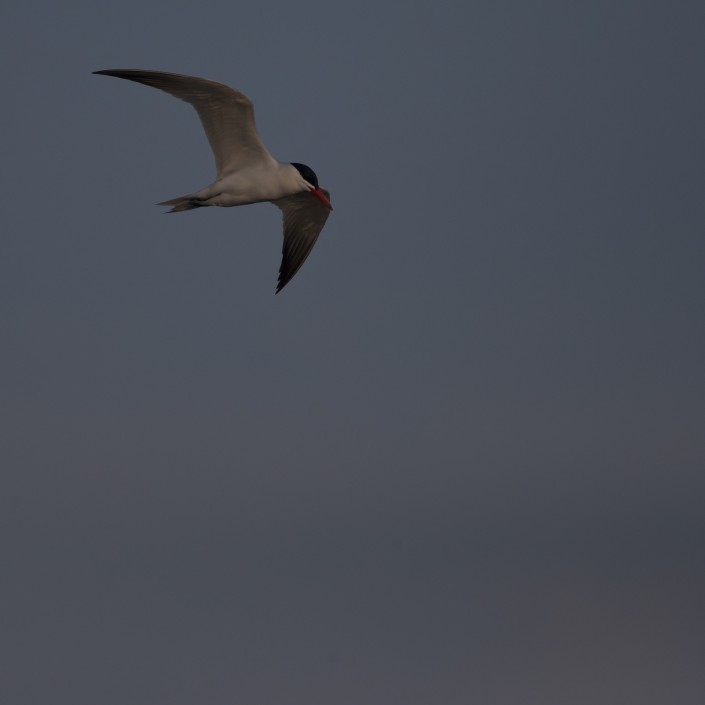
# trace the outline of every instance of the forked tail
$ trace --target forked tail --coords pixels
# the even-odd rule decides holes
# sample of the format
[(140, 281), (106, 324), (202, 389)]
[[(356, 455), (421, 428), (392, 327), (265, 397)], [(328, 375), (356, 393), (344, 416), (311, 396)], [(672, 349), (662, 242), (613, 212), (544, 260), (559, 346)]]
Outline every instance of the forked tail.
[(167, 213), (182, 212), (205, 206), (204, 202), (197, 199), (192, 195), (188, 195), (158, 203), (157, 205), (164, 206), (173, 206)]

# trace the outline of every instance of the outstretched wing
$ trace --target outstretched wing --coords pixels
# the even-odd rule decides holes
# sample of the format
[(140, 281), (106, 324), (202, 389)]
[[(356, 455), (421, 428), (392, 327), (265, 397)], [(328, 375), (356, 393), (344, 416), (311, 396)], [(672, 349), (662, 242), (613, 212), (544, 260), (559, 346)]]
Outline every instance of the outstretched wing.
[[(292, 196), (272, 201), (276, 205), (283, 211), (284, 240), (283, 242), (282, 257), (276, 294), (290, 281), (302, 265), (310, 253), (330, 213), (330, 209), (309, 192), (303, 192)], [(331, 195), (326, 190), (321, 189), (329, 200)]]
[(263, 143), (256, 128), (253, 103), (244, 93), (217, 82), (201, 78), (171, 73), (143, 70), (114, 69), (97, 71), (93, 73), (126, 79), (162, 90), (191, 104), (196, 110), (201, 120), (215, 158), (218, 178), (247, 166), (267, 160), (273, 160)]

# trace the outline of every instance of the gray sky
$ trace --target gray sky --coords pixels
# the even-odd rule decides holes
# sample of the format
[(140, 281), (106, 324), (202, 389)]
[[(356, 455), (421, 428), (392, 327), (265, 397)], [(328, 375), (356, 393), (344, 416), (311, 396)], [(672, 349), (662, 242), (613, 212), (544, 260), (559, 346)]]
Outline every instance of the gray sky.
[[(377, 2), (340, 5), (317, 1), (250, 3), (125, 2), (5, 3), (0, 23), (4, 86), (0, 280), (2, 339), (0, 535), (0, 701), (14, 705), (222, 705), (389, 705), (701, 703), (705, 692), (705, 563), (702, 552), (705, 451), (704, 296), (705, 5), (697, 2)], [(153, 68), (199, 75), (237, 86), (254, 99), (261, 136), (277, 159), (312, 165), (336, 207), (311, 257), (282, 295), (273, 296), (281, 248), (280, 213), (269, 204), (164, 216), (154, 203), (203, 187), (213, 180), (213, 158), (191, 108), (152, 89), (91, 74), (94, 69)]]

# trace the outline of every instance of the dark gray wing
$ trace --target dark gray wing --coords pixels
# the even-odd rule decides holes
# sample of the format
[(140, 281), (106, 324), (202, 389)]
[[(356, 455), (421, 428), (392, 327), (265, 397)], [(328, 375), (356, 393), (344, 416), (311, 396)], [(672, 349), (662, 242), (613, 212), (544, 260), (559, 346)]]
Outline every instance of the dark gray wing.
[(255, 122), (253, 103), (244, 93), (217, 82), (201, 78), (177, 74), (144, 70), (114, 69), (93, 72), (97, 74), (117, 77), (133, 81), (162, 90), (191, 104), (196, 110), (201, 120), (215, 158), (218, 178), (252, 164), (273, 159), (264, 145), (258, 133)]
[[(309, 192), (303, 192), (296, 195), (273, 201), (283, 212), (284, 240), (283, 242), (282, 257), (276, 294), (290, 281), (302, 265), (310, 253), (330, 213), (330, 209)], [(329, 200), (331, 195), (325, 189), (321, 189)]]

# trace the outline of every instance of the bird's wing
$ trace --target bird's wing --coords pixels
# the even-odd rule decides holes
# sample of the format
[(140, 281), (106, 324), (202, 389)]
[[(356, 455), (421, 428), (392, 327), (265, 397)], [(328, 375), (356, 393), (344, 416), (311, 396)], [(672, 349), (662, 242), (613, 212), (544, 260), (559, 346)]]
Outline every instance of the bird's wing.
[(160, 89), (191, 104), (196, 110), (201, 120), (215, 158), (218, 178), (252, 164), (273, 159), (264, 145), (258, 133), (255, 122), (253, 103), (244, 93), (217, 82), (201, 78), (177, 74), (143, 70), (114, 69), (97, 71), (93, 73), (123, 78)]
[[(304, 192), (274, 201), (271, 201), (283, 211), (283, 219), (284, 237), (281, 263), (276, 294), (293, 278), (310, 253), (330, 213), (330, 209), (309, 192)], [(323, 188), (326, 197), (330, 199), (330, 194)]]

